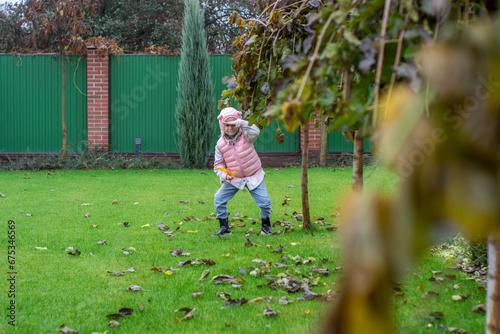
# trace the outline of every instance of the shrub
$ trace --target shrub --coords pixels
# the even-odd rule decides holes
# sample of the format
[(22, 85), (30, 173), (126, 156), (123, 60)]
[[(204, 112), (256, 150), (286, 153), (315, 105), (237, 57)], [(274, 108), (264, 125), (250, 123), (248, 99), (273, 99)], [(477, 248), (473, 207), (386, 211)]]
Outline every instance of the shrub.
[(213, 94), (213, 89), (210, 77), (210, 70), (208, 53), (204, 29), (203, 12), (200, 7), (199, 0), (185, 0), (184, 22), (182, 40), (182, 50), (179, 68), (179, 79), (177, 90), (177, 101), (176, 114), (178, 147), (182, 162), (185, 167), (202, 168), (206, 165), (211, 147), (215, 128), (214, 116), (215, 104)]

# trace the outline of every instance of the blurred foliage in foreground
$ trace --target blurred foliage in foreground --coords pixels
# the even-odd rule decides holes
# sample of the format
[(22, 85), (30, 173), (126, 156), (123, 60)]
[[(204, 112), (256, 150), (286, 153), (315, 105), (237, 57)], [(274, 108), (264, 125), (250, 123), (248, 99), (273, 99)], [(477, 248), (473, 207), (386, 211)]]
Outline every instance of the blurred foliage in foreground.
[[(416, 93), (406, 84), (396, 85), (389, 99), (382, 96), (380, 110), (387, 109), (387, 118), (381, 121), (376, 130), (379, 148), (383, 151), (385, 162), (395, 166), (403, 181), (395, 197), (389, 200), (376, 193), (367, 193), (362, 197), (352, 198), (346, 216), (347, 230), (345, 238), (348, 269), (341, 296), (325, 327), (325, 333), (392, 333), (390, 306), (390, 283), (431, 243), (436, 242), (443, 232), (451, 228), (462, 231), (469, 236), (490, 236), (492, 245), (499, 251), (500, 213), (500, 160), (499, 156), (500, 126), (500, 24), (486, 17), (471, 30), (452, 25), (443, 27), (437, 42), (426, 46), (416, 58), (420, 75), (429, 83)], [(498, 333), (500, 317), (489, 316), (488, 333)], [(500, 308), (497, 302), (489, 300), (488, 311), (498, 315)], [(500, 281), (490, 274), (489, 288), (497, 289)], [(498, 263), (490, 263), (490, 269), (494, 270)]]

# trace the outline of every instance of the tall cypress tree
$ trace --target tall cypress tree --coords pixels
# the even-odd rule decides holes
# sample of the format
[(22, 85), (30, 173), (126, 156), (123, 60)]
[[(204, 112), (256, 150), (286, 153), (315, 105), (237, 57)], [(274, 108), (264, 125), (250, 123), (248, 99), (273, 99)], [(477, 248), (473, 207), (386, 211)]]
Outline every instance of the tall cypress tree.
[(177, 124), (178, 147), (182, 162), (185, 167), (196, 168), (203, 168), (207, 163), (215, 128), (214, 116), (215, 103), (210, 75), (209, 59), (204, 28), (204, 13), (200, 6), (199, 0), (185, 0), (184, 20), (182, 40), (182, 49), (177, 90), (176, 120)]

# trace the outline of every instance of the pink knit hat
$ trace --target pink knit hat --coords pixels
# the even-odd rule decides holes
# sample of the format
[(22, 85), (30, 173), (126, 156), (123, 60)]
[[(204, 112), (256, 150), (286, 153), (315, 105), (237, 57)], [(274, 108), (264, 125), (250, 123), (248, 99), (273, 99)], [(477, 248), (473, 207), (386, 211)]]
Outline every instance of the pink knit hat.
[(242, 117), (242, 113), (234, 108), (230, 107), (229, 107), (222, 109), (218, 117), (216, 118), (219, 120), (219, 124), (221, 131), (222, 136), (224, 133), (224, 124), (228, 118), (233, 117), (237, 119), (241, 119)]

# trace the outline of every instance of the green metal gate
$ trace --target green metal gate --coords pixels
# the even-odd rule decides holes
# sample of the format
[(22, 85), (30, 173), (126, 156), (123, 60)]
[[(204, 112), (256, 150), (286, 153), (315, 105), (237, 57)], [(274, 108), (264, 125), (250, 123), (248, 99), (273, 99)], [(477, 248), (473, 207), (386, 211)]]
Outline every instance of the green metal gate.
[[(0, 153), (11, 152), (23, 153), (28, 152), (60, 152), (62, 145), (61, 107), (62, 81), (60, 56), (51, 55), (27, 55), (17, 56), (4, 54), (0, 56)], [(66, 125), (68, 129), (68, 152), (81, 150), (87, 138), (87, 105), (85, 93), (86, 89), (86, 59), (75, 56), (71, 56), (65, 64), (66, 70)]]

